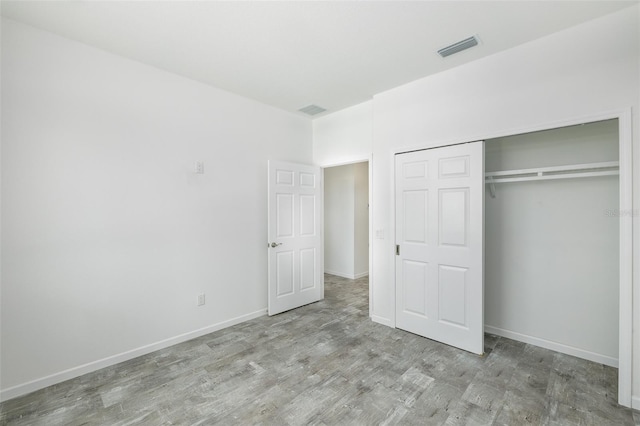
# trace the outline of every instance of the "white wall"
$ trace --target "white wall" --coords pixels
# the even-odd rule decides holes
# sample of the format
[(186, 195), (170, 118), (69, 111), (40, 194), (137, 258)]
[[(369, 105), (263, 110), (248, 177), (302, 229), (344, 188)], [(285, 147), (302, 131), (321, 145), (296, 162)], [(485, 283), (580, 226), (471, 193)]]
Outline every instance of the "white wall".
[[(377, 238), (373, 238), (372, 285), (372, 319), (390, 325), (394, 324), (393, 216), (392, 212), (393, 152), (522, 133), (533, 128), (551, 127), (555, 123), (633, 107), (634, 169), (640, 171), (640, 141), (638, 131), (639, 58), (638, 5), (622, 11), (550, 36), (374, 96), (374, 146), (373, 153), (372, 230)], [(634, 403), (640, 409), (640, 356), (634, 355)], [(640, 293), (639, 274), (640, 256), (634, 255), (634, 292)], [(637, 334), (640, 329), (640, 316), (635, 315), (634, 354), (640, 353), (640, 341)], [(640, 199), (640, 184), (636, 173), (634, 177), (634, 207), (637, 213)], [(638, 245), (638, 214), (634, 216), (636, 253)], [(634, 312), (640, 312), (637, 296)], [(631, 221), (627, 215), (619, 220)]]
[(373, 128), (373, 101), (369, 101), (313, 120), (313, 155), (314, 163), (321, 166), (331, 166), (368, 160), (372, 152)]
[[(309, 163), (312, 159), (311, 122), (307, 119), (17, 23), (2, 19), (2, 191), (1, 386), (4, 399), (264, 313), (267, 304), (266, 221), (267, 214), (266, 181), (268, 158)], [(194, 175), (194, 161), (205, 162), (205, 174)], [(206, 293), (206, 306), (197, 307), (196, 302), (199, 293)]]
[(324, 207), (325, 245), (324, 249), (325, 263), (325, 272), (351, 279), (357, 278), (368, 274), (368, 163), (357, 163), (340, 166), (325, 168), (324, 173), (325, 194)]
[(369, 271), (369, 171), (368, 162), (354, 164), (354, 188), (355, 192), (354, 209), (354, 218), (355, 222), (354, 237), (354, 275), (357, 277), (367, 275)]
[[(485, 325), (488, 331), (617, 367), (618, 355), (619, 289), (619, 233), (618, 220), (610, 214), (619, 207), (619, 180), (617, 175), (585, 178), (505, 183), (495, 185), (495, 199), (487, 188), (485, 199)], [(485, 143), (485, 167), (488, 172), (618, 160), (618, 121), (612, 120), (604, 122), (490, 140)]]

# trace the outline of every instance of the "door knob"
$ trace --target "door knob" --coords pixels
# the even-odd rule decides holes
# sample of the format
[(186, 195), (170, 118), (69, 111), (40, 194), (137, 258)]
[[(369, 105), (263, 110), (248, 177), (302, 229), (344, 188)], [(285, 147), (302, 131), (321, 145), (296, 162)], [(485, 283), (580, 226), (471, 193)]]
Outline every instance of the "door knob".
[(273, 248), (274, 248), (278, 246), (283, 244), (281, 243), (279, 243), (273, 242), (269, 245)]

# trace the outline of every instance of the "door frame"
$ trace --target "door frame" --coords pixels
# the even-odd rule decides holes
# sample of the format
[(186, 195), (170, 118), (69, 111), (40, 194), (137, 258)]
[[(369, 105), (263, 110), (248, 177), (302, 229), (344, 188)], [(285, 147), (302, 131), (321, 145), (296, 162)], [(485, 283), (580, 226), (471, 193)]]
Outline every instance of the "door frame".
[[(518, 128), (514, 128), (482, 135), (471, 135), (463, 139), (434, 141), (417, 145), (391, 149), (389, 159), (390, 170), (395, 170), (395, 156), (402, 153), (459, 144), (480, 140), (485, 140), (584, 124), (613, 119), (618, 119), (619, 157), (619, 245), (619, 320), (618, 381), (618, 404), (628, 407), (632, 407), (632, 388), (633, 314), (633, 242), (634, 238), (633, 219), (633, 190), (632, 179), (633, 173), (632, 140), (632, 107), (620, 110), (607, 111), (597, 114), (585, 115), (558, 121), (544, 122)], [(393, 274), (394, 290), (390, 295), (393, 308), (393, 314), (389, 326), (396, 327), (395, 272), (395, 255), (393, 248), (396, 240), (395, 219), (395, 179), (391, 179), (390, 186), (391, 197), (389, 201), (391, 208), (389, 225), (391, 242), (388, 246), (388, 256)]]
[[(371, 203), (372, 199), (373, 155), (371, 154), (365, 157), (358, 157), (344, 161), (333, 163), (329, 163), (318, 165), (321, 169), (322, 177), (324, 183), (324, 173), (326, 168), (338, 167), (341, 166), (367, 162), (368, 164), (368, 197), (369, 201), (368, 218), (369, 222), (368, 231), (368, 244), (369, 282), (368, 286), (369, 298), (368, 306), (369, 310), (369, 319), (373, 314), (372, 305), (373, 307), (373, 284), (372, 286), (373, 278), (371, 273), (373, 256), (372, 253), (372, 230), (373, 228)], [(324, 233), (325, 229), (324, 222), (324, 209), (323, 212), (323, 225), (322, 232), (323, 250), (324, 248), (324, 241), (325, 237)], [(324, 272), (324, 264), (323, 266), (323, 274)]]

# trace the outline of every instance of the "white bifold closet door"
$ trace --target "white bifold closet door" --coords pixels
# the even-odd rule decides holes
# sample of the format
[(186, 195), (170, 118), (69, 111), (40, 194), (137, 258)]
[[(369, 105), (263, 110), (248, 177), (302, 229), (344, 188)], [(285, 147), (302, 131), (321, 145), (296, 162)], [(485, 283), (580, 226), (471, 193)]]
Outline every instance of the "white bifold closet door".
[(484, 353), (483, 225), (484, 205), (484, 141), (470, 143), (405, 153), (395, 156), (396, 245), (396, 327), (478, 354)]

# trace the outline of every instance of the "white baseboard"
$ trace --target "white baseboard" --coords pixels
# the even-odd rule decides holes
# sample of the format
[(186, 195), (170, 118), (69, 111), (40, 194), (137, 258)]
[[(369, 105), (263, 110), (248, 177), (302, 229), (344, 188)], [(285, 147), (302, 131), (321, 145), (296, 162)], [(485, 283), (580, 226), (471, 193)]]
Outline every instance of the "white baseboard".
[(356, 274), (349, 274), (325, 269), (325, 273), (338, 276), (344, 278), (351, 279), (355, 279), (370, 275), (369, 274), (369, 271)]
[(382, 317), (374, 315), (371, 315), (370, 317), (372, 321), (389, 327), (395, 328), (395, 326), (394, 322), (389, 319)]
[(176, 336), (131, 350), (75, 367), (38, 379), (22, 384), (11, 387), (6, 389), (0, 390), (0, 402), (30, 393), (61, 382), (107, 367), (156, 351), (232, 326), (246, 321), (266, 315), (267, 308), (258, 311), (224, 321), (196, 330)]
[(484, 330), (488, 333), (508, 338), (530, 344), (552, 350), (581, 358), (613, 367), (618, 368), (618, 359), (586, 350), (547, 340), (495, 327), (485, 325)]
[(353, 276), (353, 274), (349, 274), (336, 271), (332, 270), (328, 270), (326, 268), (324, 272), (328, 274), (338, 276), (344, 278), (350, 279), (354, 279)]

